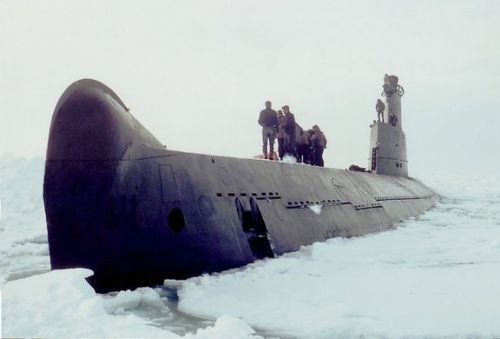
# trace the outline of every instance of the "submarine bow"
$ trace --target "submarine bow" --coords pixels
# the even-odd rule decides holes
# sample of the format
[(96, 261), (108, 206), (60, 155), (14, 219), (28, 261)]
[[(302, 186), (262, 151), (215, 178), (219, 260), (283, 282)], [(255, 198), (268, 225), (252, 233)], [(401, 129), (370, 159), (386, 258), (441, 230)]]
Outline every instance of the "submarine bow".
[[(167, 278), (181, 279), (209, 272), (215, 272), (244, 265), (259, 259), (271, 257), (296, 250), (301, 246), (338, 236), (350, 237), (387, 229), (403, 219), (417, 215), (433, 206), (439, 197), (424, 184), (406, 176), (406, 150), (394, 150), (391, 143), (383, 140), (403, 139), (401, 127), (382, 123), (372, 128), (371, 163), (380, 162), (379, 168), (369, 173), (354, 172), (295, 164), (187, 153), (167, 149), (133, 117), (120, 98), (102, 83), (89, 79), (74, 82), (64, 93), (55, 108), (50, 129), (44, 181), (44, 198), (51, 265), (53, 269), (79, 267), (91, 268), (95, 274), (88, 280), (98, 292), (160, 284)], [(401, 156), (396, 168), (384, 154)], [(321, 207), (321, 214), (312, 212), (311, 206)]]

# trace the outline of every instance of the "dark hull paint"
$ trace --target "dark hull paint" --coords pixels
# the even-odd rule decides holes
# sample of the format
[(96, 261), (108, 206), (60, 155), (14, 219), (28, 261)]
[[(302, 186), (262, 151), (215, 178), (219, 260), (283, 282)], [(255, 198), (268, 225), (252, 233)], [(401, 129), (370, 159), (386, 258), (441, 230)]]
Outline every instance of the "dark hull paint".
[[(99, 292), (162, 283), (165, 278), (179, 279), (241, 266), (261, 258), (273, 256), (296, 250), (301, 246), (339, 236), (357, 236), (386, 229), (400, 221), (417, 215), (432, 207), (438, 199), (437, 194), (415, 179), (315, 167), (297, 164), (186, 153), (167, 150), (127, 112), (122, 102), (109, 88), (92, 80), (81, 80), (68, 88), (61, 98), (54, 113), (49, 140), (44, 187), (44, 197), (52, 268), (87, 267), (95, 272), (89, 281)], [(315, 204), (323, 206), (320, 215), (316, 214), (308, 207)]]

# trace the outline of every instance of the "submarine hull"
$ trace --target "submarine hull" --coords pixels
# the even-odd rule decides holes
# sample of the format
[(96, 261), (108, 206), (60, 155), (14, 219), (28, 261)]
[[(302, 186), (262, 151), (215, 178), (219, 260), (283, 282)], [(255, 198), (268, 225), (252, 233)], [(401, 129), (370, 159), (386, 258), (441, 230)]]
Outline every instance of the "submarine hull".
[(262, 258), (273, 257), (328, 238), (357, 236), (390, 228), (397, 222), (417, 215), (432, 207), (439, 198), (430, 188), (412, 178), (340, 170), (279, 162), (195, 154), (167, 150), (136, 120), (132, 117), (123, 103), (109, 88), (93, 80), (81, 80), (70, 86), (62, 96), (54, 112), (49, 139), (44, 182), (44, 198), (52, 269), (79, 267), (91, 268), (95, 273), (88, 281), (100, 292), (162, 283), (165, 278), (181, 279), (209, 272), (216, 272), (241, 266)]

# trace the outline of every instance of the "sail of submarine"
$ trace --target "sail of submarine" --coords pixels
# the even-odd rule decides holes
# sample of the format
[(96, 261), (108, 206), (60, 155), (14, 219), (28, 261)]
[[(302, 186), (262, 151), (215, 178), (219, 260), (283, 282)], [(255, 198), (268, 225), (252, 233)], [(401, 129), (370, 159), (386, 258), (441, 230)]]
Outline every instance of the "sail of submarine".
[[(349, 171), (280, 162), (187, 153), (167, 149), (131, 115), (121, 99), (102, 83), (88, 79), (79, 80), (67, 88), (56, 105), (51, 124), (46, 160), (44, 183), (44, 198), (51, 265), (52, 269), (83, 267), (93, 270), (94, 275), (88, 280), (98, 292), (160, 284), (167, 278), (182, 279), (208, 272), (216, 272), (241, 266), (266, 257), (273, 257), (328, 238), (357, 236), (390, 228), (399, 221), (420, 214), (433, 206), (439, 198), (430, 188), (408, 176), (405, 135), (402, 129), (401, 110), (401, 88), (393, 78), (386, 77), (384, 87), (386, 103), (385, 122), (375, 122), (371, 127), (369, 162), (371, 173)], [(307, 206), (321, 205), (321, 213), (317, 216)]]

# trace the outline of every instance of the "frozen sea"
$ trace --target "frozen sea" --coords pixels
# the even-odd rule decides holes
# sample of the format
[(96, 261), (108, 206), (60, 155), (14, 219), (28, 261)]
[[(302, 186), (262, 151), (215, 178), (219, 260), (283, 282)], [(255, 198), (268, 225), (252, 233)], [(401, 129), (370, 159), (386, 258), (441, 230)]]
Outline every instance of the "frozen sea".
[(268, 337), (288, 338), (401, 337), (500, 337), (500, 173), (430, 175), (420, 178), (443, 196), (435, 208), (415, 219), (406, 221), (393, 230), (352, 239), (338, 238), (304, 247), (299, 251), (273, 259), (256, 262), (240, 269), (178, 281), (167, 281), (166, 285), (97, 295), (84, 279), (93, 272), (83, 269), (50, 271), (42, 196), (43, 158), (21, 158), (10, 155), (0, 156), (0, 288), (2, 292), (2, 337), (125, 337), (249, 338)]

